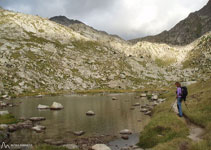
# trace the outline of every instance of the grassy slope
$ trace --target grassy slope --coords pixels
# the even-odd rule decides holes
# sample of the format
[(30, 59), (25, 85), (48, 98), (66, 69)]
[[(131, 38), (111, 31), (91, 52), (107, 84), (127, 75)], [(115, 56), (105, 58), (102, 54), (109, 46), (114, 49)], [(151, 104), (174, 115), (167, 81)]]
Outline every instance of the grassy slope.
[(174, 90), (176, 89), (171, 88), (170, 92), (161, 96), (168, 98), (167, 102), (160, 105), (155, 108), (151, 122), (146, 126), (144, 131), (141, 133), (140, 138), (139, 146), (146, 148), (152, 147), (156, 150), (186, 150), (207, 150), (211, 149), (211, 117), (210, 119), (211, 111), (211, 90), (210, 86), (211, 84), (211, 80), (207, 80), (209, 81), (197, 83), (188, 87), (190, 93), (188, 97), (187, 104), (189, 108), (189, 112), (183, 103), (183, 109), (185, 114), (189, 117), (191, 121), (205, 128), (206, 133), (203, 137), (203, 141), (196, 143), (192, 142), (191, 140), (187, 138), (188, 133), (188, 127), (183, 118), (179, 118), (173, 111), (169, 112), (171, 105), (175, 99)]

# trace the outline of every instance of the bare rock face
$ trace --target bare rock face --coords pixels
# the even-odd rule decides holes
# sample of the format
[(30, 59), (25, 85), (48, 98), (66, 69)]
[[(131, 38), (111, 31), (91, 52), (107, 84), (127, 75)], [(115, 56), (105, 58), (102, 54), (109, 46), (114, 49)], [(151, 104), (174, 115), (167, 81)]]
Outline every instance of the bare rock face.
[(55, 102), (54, 101), (50, 108), (52, 110), (60, 110), (64, 108), (64, 106), (62, 104)]

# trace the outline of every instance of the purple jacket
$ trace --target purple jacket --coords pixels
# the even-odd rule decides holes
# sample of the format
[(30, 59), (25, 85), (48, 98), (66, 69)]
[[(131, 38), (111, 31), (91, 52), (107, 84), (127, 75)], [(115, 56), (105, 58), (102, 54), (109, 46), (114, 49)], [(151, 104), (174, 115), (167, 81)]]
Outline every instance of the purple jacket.
[(182, 95), (182, 91), (181, 87), (178, 87), (177, 90), (177, 97), (180, 97), (181, 99)]

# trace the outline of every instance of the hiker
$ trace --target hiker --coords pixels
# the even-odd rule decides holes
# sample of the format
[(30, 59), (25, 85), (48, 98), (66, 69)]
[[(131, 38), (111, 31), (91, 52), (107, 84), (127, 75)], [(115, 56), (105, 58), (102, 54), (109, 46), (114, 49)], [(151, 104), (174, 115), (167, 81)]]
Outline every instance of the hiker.
[(183, 116), (182, 109), (182, 91), (181, 84), (178, 82), (175, 83), (175, 84), (177, 88), (176, 94), (177, 102), (177, 107), (179, 112), (178, 116), (179, 114), (179, 117), (182, 117)]

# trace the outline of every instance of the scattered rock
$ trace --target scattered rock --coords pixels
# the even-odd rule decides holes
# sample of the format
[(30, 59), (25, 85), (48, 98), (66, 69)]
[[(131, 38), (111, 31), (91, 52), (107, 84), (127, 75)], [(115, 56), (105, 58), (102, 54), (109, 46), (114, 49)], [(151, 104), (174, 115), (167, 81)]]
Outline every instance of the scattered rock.
[(143, 112), (147, 112), (149, 110), (145, 108), (144, 108), (139, 111)]
[(151, 99), (154, 100), (158, 100), (158, 95), (153, 95)]
[(140, 106), (140, 103), (136, 103), (132, 106)]
[(145, 115), (151, 115), (153, 113), (150, 111), (148, 111), (143, 114)]
[(121, 134), (132, 134), (132, 131), (131, 131), (127, 129), (123, 129), (125, 130), (121, 130), (120, 133)]
[(50, 108), (52, 110), (60, 110), (64, 108), (62, 104), (55, 102), (54, 101)]
[(72, 133), (75, 135), (80, 136), (86, 133), (83, 131), (76, 131)]
[(66, 144), (61, 147), (64, 147), (68, 149), (68, 150), (72, 150), (79, 149), (79, 147), (77, 145), (73, 144)]
[(6, 111), (0, 111), (0, 115), (5, 115), (9, 114), (8, 110), (4, 110)]
[(131, 150), (131, 148), (129, 147), (123, 147), (119, 150)]
[(123, 79), (127, 78), (126, 77), (124, 74), (120, 74), (120, 78)]
[(86, 115), (91, 116), (95, 115), (95, 113), (94, 112), (90, 110), (90, 111), (87, 112)]
[(142, 93), (140, 97), (146, 97), (148, 95), (146, 93)]
[(93, 146), (92, 145), (92, 150), (111, 150), (109, 147), (104, 144), (97, 144)]
[(32, 126), (32, 130), (33, 130), (39, 133), (44, 131), (46, 128), (45, 126), (37, 125), (33, 127)]
[(116, 97), (112, 97), (112, 100), (117, 100), (117, 98)]
[(20, 128), (32, 128), (33, 124), (32, 121), (28, 120), (27, 120), (23, 122), (20, 122), (16, 125)]
[(28, 120), (35, 121), (42, 121), (47, 119), (44, 117), (32, 117)]
[(46, 105), (39, 104), (37, 108), (38, 109), (49, 109), (50, 107)]
[(158, 99), (158, 102), (161, 103), (165, 101), (165, 99)]
[(4, 99), (10, 96), (6, 95), (2, 95), (3, 100)]
[(42, 95), (37, 95), (36, 98), (42, 98), (44, 96)]
[(8, 104), (6, 102), (2, 102), (1, 100), (0, 105), (2, 107), (6, 107)]
[(125, 140), (128, 140), (129, 138), (129, 136), (127, 135), (122, 135), (121, 138)]
[(2, 130), (8, 129), (8, 125), (6, 124), (0, 124), (0, 129), (4, 129)]
[(8, 130), (9, 132), (13, 132), (17, 130), (18, 130), (18, 126), (14, 124), (13, 125), (9, 125)]

